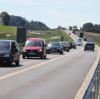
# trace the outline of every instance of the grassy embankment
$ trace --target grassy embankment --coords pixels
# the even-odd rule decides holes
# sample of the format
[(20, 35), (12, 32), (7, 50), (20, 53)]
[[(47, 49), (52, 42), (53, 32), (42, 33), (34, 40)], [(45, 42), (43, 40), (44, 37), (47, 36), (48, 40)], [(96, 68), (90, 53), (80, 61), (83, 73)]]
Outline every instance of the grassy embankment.
[(96, 44), (100, 46), (100, 33), (93, 33), (87, 32), (85, 33), (86, 37), (93, 37), (96, 43)]
[[(55, 30), (57, 29), (53, 30), (41, 31), (35, 31), (29, 32), (28, 30), (27, 34), (27, 38), (30, 37), (37, 37), (44, 38), (47, 42), (54, 41), (60, 41), (61, 40), (61, 36), (62, 36), (65, 38), (63, 39), (67, 41), (72, 40), (65, 32), (61, 30)], [(16, 38), (16, 27), (6, 26), (0, 26), (0, 39), (11, 39), (15, 40)]]

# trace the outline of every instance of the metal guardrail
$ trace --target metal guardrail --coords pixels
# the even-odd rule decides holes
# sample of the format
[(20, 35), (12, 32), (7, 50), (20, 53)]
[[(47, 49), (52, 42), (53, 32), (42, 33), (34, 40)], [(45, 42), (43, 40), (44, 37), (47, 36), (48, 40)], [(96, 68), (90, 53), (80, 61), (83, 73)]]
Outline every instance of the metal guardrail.
[(83, 97), (83, 99), (100, 99), (100, 60), (98, 64), (98, 65), (95, 71), (91, 81)]

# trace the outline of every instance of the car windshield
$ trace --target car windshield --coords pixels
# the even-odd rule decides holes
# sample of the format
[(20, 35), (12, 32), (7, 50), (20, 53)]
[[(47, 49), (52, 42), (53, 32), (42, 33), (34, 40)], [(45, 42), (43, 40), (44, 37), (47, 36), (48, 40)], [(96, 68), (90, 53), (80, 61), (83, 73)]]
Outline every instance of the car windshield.
[(86, 44), (86, 46), (91, 46), (92, 48), (93, 44)]
[(82, 39), (77, 39), (78, 42), (82, 42)]
[(10, 48), (10, 43), (8, 42), (0, 42), (0, 50), (9, 50)]
[(40, 47), (42, 46), (41, 42), (37, 41), (27, 41), (25, 45), (26, 46), (32, 46), (35, 47), (33, 46), (37, 47), (35, 46)]
[(62, 45), (68, 45), (68, 42), (61, 42)]
[(47, 47), (54, 46), (60, 46), (60, 44), (58, 43), (51, 43), (47, 45), (49, 46)]

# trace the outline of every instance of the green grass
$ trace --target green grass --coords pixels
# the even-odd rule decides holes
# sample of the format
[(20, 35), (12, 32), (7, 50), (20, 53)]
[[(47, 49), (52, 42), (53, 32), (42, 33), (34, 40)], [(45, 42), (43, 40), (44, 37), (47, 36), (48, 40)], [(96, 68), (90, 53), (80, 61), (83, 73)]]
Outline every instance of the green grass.
[(16, 32), (16, 27), (8, 26), (6, 26), (0, 25), (0, 34), (15, 34)]
[(28, 37), (37, 37), (44, 38), (47, 42), (54, 41), (60, 41), (61, 40), (61, 36), (63, 36), (65, 41), (72, 41), (72, 40), (69, 36), (69, 34), (68, 36), (66, 32), (61, 30), (54, 29), (52, 30), (44, 31), (41, 33), (35, 34), (37, 33), (30, 33), (32, 34), (28, 33)]
[(93, 33), (87, 32), (85, 33), (86, 37), (93, 37), (97, 45), (100, 46), (100, 33)]
[[(72, 40), (66, 32), (62, 30), (52, 29), (53, 30), (41, 31), (35, 31), (29, 32), (28, 30), (27, 34), (27, 38), (32, 37), (38, 37), (43, 38), (47, 41), (45, 42), (56, 41), (60, 41), (61, 40), (61, 36), (63, 36), (65, 41), (71, 41)], [(16, 32), (17, 28), (16, 27), (6, 26), (0, 25), (0, 39), (8, 39), (15, 40), (16, 38)]]

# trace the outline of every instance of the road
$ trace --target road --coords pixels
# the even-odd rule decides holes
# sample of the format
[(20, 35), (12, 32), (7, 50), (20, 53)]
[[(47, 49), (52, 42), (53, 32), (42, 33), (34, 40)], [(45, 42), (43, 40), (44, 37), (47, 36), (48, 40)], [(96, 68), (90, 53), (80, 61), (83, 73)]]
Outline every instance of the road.
[(69, 52), (65, 52), (64, 55), (60, 55), (54, 54), (48, 55), (46, 60), (42, 60), (37, 58), (31, 59), (21, 59), (21, 66), (19, 67), (14, 67), (9, 66), (9, 67), (0, 66), (0, 99), (73, 99), (75, 95), (80, 87), (88, 72), (95, 60), (96, 59), (97, 49), (93, 52), (90, 51), (86, 52), (83, 51), (83, 47), (77, 47), (77, 48), (75, 51), (74, 49)]

